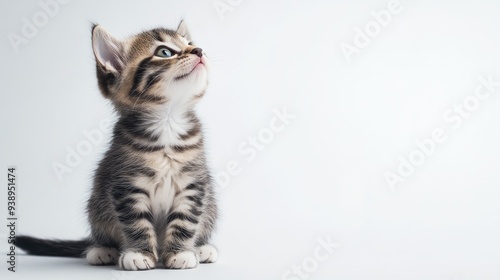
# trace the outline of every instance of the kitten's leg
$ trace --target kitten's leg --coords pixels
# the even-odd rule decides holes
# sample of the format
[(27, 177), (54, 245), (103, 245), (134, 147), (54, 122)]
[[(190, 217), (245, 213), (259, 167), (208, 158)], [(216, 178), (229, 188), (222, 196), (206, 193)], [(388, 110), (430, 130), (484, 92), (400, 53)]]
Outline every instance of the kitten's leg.
[(102, 247), (94, 246), (90, 248), (89, 248), (86, 253), (86, 259), (89, 264), (94, 265), (115, 265), (117, 262), (119, 256), (119, 252), (116, 248), (106, 247)]
[(213, 245), (209, 244), (210, 237), (214, 226), (217, 208), (213, 199), (208, 199), (206, 202), (206, 206), (203, 213), (204, 217), (201, 222), (199, 226), (198, 233), (199, 233), (196, 241), (196, 251), (198, 255), (200, 263), (213, 263), (217, 261), (218, 257), (218, 250)]
[[(103, 207), (98, 204), (93, 204), (94, 207), (90, 207), (89, 214), (91, 229), (91, 234), (93, 242), (93, 245), (86, 250), (86, 259), (89, 264), (94, 265), (112, 265), (117, 264), (119, 253), (120, 236), (117, 232), (116, 228), (117, 226), (116, 222), (111, 215), (106, 215), (103, 213), (111, 213), (112, 209)], [(96, 210), (101, 208), (101, 211)], [(107, 210), (102, 210), (103, 208)], [(94, 197), (94, 201), (96, 201)]]
[(118, 214), (118, 219), (120, 223), (124, 238), (123, 243), (124, 252), (123, 250), (118, 261), (120, 268), (127, 270), (145, 270), (155, 268), (158, 259), (156, 250), (157, 248), (157, 242), (155, 230), (153, 223), (153, 216), (150, 209), (148, 193), (139, 188), (133, 188), (136, 192), (125, 196), (115, 201), (115, 210)]
[(200, 264), (201, 263), (213, 263), (217, 261), (218, 257), (218, 252), (216, 248), (212, 245), (211, 244), (207, 244), (196, 248), (198, 255)]
[(196, 242), (200, 221), (202, 219), (204, 199), (205, 194), (203, 185), (197, 184), (191, 184), (184, 189), (174, 198), (173, 207), (167, 218), (167, 225), (164, 238), (164, 247), (162, 253), (162, 258), (166, 268), (183, 269), (192, 268), (196, 267), (199, 261), (199, 255), (196, 249)]

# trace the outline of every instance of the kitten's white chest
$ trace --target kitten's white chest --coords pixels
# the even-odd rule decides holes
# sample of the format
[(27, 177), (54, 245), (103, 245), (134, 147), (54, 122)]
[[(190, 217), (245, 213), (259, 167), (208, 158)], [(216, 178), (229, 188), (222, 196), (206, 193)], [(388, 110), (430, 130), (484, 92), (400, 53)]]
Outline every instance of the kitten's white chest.
[(172, 158), (172, 151), (168, 146), (182, 144), (178, 136), (186, 133), (190, 127), (189, 123), (183, 115), (178, 115), (172, 112), (167, 119), (165, 118), (151, 126), (151, 133), (159, 136), (159, 142), (167, 147), (162, 154), (158, 154), (154, 159), (150, 159), (151, 167), (156, 170), (159, 181), (151, 192), (151, 207), (154, 215), (160, 215), (167, 213), (171, 210), (175, 195), (180, 191), (179, 187), (184, 185), (186, 178), (181, 174), (182, 164), (179, 158)]
[(160, 180), (154, 187), (151, 191), (151, 207), (154, 215), (160, 215), (169, 212), (172, 207), (175, 195), (177, 191), (176, 179), (176, 175), (177, 171), (171, 160), (166, 157), (162, 162), (161, 167), (161, 171), (159, 175)]
[(152, 211), (155, 216), (170, 212), (174, 198), (176, 192), (171, 179), (171, 176), (166, 176), (162, 182), (158, 184), (152, 192), (151, 199), (151, 205)]

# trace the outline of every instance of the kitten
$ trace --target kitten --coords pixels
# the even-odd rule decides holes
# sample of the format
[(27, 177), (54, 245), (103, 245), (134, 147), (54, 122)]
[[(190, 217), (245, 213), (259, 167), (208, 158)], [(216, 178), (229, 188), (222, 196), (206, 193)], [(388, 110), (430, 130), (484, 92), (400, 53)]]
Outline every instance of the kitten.
[(98, 86), (103, 95), (111, 100), (119, 116), (115, 125), (111, 145), (95, 172), (92, 194), (88, 201), (87, 211), (92, 233), (88, 239), (80, 241), (45, 240), (24, 236), (17, 237), (16, 245), (31, 254), (42, 255), (84, 257), (93, 265), (108, 265), (118, 263), (119, 267), (126, 270), (143, 270), (155, 268), (159, 262), (167, 268), (183, 269), (196, 267), (199, 262), (208, 263), (215, 262), (219, 253), (209, 242), (216, 221), (217, 211), (211, 177), (206, 163), (201, 125), (194, 111), (194, 106), (204, 94), (208, 83), (208, 61), (202, 50), (192, 43), (186, 24), (182, 20), (176, 31), (165, 29), (154, 29), (121, 41), (115, 38), (98, 25), (92, 28), (92, 44), (96, 62)]

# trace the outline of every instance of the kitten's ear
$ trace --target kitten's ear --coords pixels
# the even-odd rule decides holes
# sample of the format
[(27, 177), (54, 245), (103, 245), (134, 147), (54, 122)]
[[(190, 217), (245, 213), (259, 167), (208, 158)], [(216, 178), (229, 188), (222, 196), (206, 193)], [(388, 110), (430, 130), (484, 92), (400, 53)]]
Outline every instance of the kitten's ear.
[(94, 25), (92, 29), (92, 44), (93, 50), (97, 63), (104, 69), (109, 72), (113, 73), (118, 74), (122, 71), (124, 64), (122, 56), (123, 48), (123, 43), (115, 38), (99, 25)]
[(180, 35), (184, 37), (186, 40), (190, 41), (192, 40), (191, 37), (189, 30), (185, 21), (183, 20), (181, 20), (181, 22), (179, 24), (176, 32)]

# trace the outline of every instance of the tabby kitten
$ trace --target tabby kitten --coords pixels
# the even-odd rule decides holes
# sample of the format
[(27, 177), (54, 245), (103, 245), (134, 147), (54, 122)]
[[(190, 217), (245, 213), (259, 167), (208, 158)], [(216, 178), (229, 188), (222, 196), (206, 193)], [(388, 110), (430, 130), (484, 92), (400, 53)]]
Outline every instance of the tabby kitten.
[(211, 177), (206, 163), (201, 125), (194, 111), (194, 106), (204, 94), (208, 81), (207, 59), (202, 50), (192, 43), (186, 24), (182, 20), (176, 31), (158, 28), (137, 35), (122, 41), (115, 38), (98, 25), (92, 28), (92, 44), (96, 62), (98, 85), (103, 95), (112, 101), (119, 117), (114, 129), (111, 145), (95, 172), (93, 188), (87, 209), (91, 230), (90, 238), (80, 241), (44, 240), (20, 235), (16, 240), (17, 246), (32, 254), (41, 255), (84, 257), (93, 265), (108, 265), (118, 263), (119, 267), (126, 270), (143, 270), (155, 268), (159, 262), (167, 268), (182, 269), (196, 267), (198, 263), (209, 263), (217, 261), (218, 251), (208, 243), (216, 221), (217, 211)]

